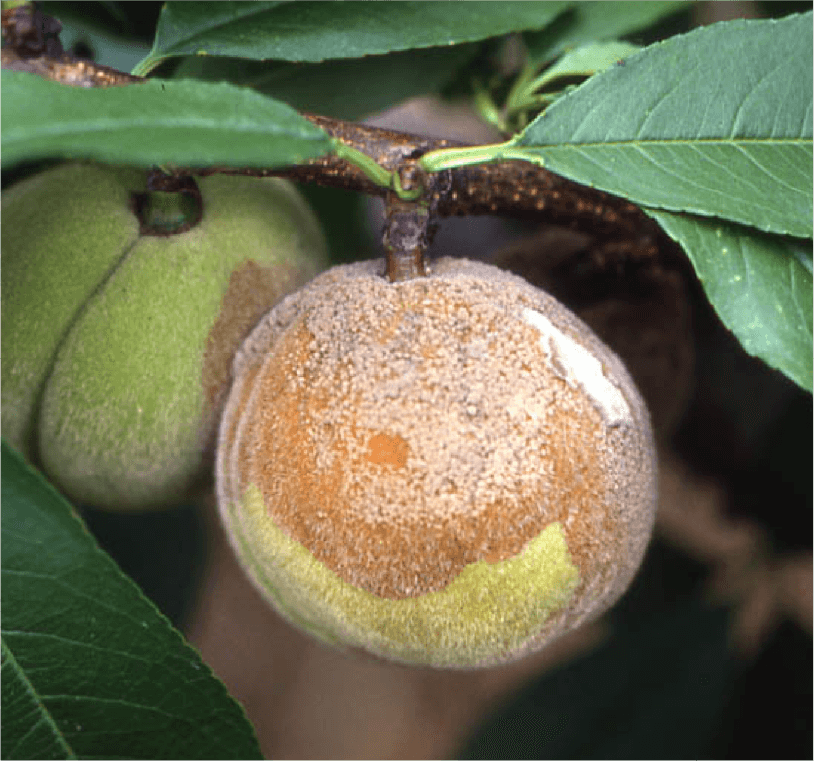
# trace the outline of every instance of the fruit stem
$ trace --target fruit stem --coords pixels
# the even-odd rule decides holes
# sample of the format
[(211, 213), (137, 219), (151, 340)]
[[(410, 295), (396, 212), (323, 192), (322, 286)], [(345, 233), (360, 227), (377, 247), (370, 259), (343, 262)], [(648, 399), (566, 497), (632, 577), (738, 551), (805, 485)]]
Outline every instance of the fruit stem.
[(201, 192), (195, 180), (190, 176), (170, 176), (159, 170), (153, 170), (148, 174), (147, 192), (133, 194), (133, 210), (140, 222), (140, 234), (144, 236), (166, 237), (187, 232), (198, 224), (202, 218), (203, 208)]
[(386, 276), (390, 282), (404, 281), (428, 275), (429, 270), (424, 256), (434, 231), (429, 208), (424, 204), (407, 201), (399, 197), (396, 192), (388, 192), (386, 199), (386, 219), (383, 235), (383, 241), (386, 257)]

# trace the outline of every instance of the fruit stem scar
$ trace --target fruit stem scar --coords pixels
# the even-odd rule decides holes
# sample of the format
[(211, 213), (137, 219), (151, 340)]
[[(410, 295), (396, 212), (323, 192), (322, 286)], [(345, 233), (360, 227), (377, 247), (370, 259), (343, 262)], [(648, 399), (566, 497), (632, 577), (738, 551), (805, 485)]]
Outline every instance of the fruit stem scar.
[(605, 376), (602, 363), (582, 346), (558, 329), (541, 313), (525, 307), (522, 314), (525, 321), (540, 332), (542, 344), (549, 364), (555, 373), (566, 381), (569, 386), (579, 385), (589, 397), (608, 426), (615, 426), (625, 423), (632, 423), (631, 411), (621, 391)]

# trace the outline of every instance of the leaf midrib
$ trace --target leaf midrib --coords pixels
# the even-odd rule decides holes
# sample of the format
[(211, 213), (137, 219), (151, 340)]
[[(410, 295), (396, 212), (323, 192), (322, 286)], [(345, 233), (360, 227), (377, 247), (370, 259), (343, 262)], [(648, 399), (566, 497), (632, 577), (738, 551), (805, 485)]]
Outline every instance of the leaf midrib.
[[(75, 755), (59, 729), (51, 714), (44, 705), (39, 695), (27, 677), (17, 661), (11, 649), (5, 642), (5, 631), (2, 642), (2, 649), (4, 653), (4, 660), (13, 670), (24, 686), (27, 692), (31, 697), (40, 709), (43, 719), (50, 727), (53, 735), (65, 753), (65, 758), (75, 758)], [(17, 747), (26, 739), (27, 735), (25, 735), (17, 741)]]
[(803, 146), (812, 144), (812, 138), (808, 137), (778, 138), (751, 138), (747, 137), (725, 138), (715, 137), (717, 138), (675, 138), (669, 139), (633, 138), (624, 140), (576, 142), (523, 144), (518, 142), (518, 148), (532, 150), (542, 148), (578, 148), (588, 146), (613, 147), (633, 147), (666, 145), (673, 146), (684, 146), (693, 147), (699, 144), (716, 144), (729, 146), (744, 143), (750, 144), (785, 145), (790, 144)]
[[(74, 121), (58, 123), (51, 126), (44, 125), (34, 133), (37, 137), (73, 133), (80, 124), (83, 132), (101, 132), (113, 130), (138, 128), (142, 127), (154, 129), (176, 129), (195, 128), (216, 131), (223, 131), (269, 135), (279, 134), (303, 140), (318, 142), (325, 140), (324, 134), (307, 131), (299, 133), (283, 128), (253, 123), (247, 124), (232, 123), (207, 119), (193, 119), (185, 118), (175, 121), (161, 121), (132, 119), (124, 118), (87, 121), (79, 118)], [(27, 128), (16, 129), (12, 127), (6, 129), (4, 136), (5, 140), (24, 139), (31, 135), (31, 130)]]

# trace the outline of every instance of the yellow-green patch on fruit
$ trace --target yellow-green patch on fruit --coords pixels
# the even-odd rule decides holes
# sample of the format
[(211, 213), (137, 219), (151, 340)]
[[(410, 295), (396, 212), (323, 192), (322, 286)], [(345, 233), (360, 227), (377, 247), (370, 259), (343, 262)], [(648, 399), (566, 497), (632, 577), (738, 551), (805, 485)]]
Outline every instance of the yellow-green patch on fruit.
[(276, 305), (261, 321), (236, 356), (234, 382), (221, 424), (216, 468), (220, 512), (241, 563), (266, 598), (288, 619), (327, 642), (360, 648), (402, 662), (443, 667), (480, 667), (516, 659), (607, 609), (623, 593), (638, 568), (651, 534), (655, 510), (656, 464), (648, 413), (631, 379), (616, 356), (565, 307), (521, 279), (487, 265), (442, 258), (428, 277), (393, 283), (383, 278), (383, 262), (365, 262), (331, 269)]
[[(139, 234), (131, 186), (117, 185), (115, 171), (104, 167), (59, 167), (33, 180), (54, 189), (50, 211), (42, 210), (40, 238), (50, 241), (48, 277), (25, 282), (27, 249), (7, 244), (7, 230), (19, 231), (20, 214), (6, 215), (5, 196), (3, 234), (4, 428), (8, 412), (28, 420), (19, 429), (35, 431), (33, 436), (21, 436), (23, 445), (34, 442), (33, 456), (57, 485), (75, 500), (100, 507), (137, 510), (170, 505), (184, 499), (204, 474), (212, 446), (234, 351), (263, 313), (282, 296), (298, 287), (325, 266), (325, 243), (316, 218), (292, 186), (282, 180), (216, 176), (198, 179), (202, 200), (202, 219), (190, 231), (160, 237)], [(37, 311), (39, 304), (63, 299), (74, 307), (65, 327), (49, 338), (49, 355), (43, 352), (44, 376), (34, 398), (6, 397), (6, 379), (24, 365), (27, 347), (43, 340), (17, 313)], [(110, 241), (107, 268), (82, 298), (64, 295), (63, 285), (83, 263), (87, 246), (96, 244), (96, 231), (103, 224), (96, 212), (107, 196), (115, 197), (116, 223), (130, 231), (124, 242)], [(51, 219), (62, 219), (61, 205), (68, 203), (85, 228), (69, 238), (62, 238), (62, 225), (51, 225)], [(14, 280), (27, 283), (12, 307), (4, 302), (9, 272)], [(31, 205), (26, 181), (16, 191), (19, 206)], [(72, 203), (74, 193), (85, 199), (79, 207)], [(141, 173), (141, 192), (145, 191), (146, 174)], [(16, 326), (10, 335), (8, 319)]]
[[(427, 653), (432, 652), (431, 665), (442, 667), (464, 667), (500, 654), (511, 654), (538, 638), (554, 614), (566, 607), (578, 582), (578, 571), (570, 559), (561, 525), (552, 523), (517, 556), (491, 564), (482, 559), (465, 567), (446, 588), (423, 595), (394, 600), (380, 597), (345, 582), (311, 555), (304, 547), (286, 536), (264, 510), (262, 496), (256, 486), (250, 486), (239, 508), (246, 519), (235, 523), (238, 533), (235, 538), (251, 566), (251, 570), (280, 609), (294, 623), (332, 644), (359, 647), (381, 656), (407, 662), (427, 662)], [(271, 569), (284, 568), (282, 573)]]

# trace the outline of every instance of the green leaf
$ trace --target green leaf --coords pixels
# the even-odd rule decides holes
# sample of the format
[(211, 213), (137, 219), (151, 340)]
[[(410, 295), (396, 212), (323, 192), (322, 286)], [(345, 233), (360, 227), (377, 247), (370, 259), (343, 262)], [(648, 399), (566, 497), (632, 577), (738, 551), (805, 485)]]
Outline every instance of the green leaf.
[(653, 25), (665, 17), (690, 10), (693, 5), (682, 0), (664, 2), (658, 1), (609, 2), (602, 0), (598, 2), (577, 2), (543, 31), (525, 33), (524, 38), (527, 47), (530, 67), (536, 69), (562, 52), (598, 40), (609, 40), (627, 36)]
[(594, 77), (559, 100), (513, 141), (513, 156), (535, 162), (579, 182), (594, 186), (647, 206), (726, 218), (770, 232), (808, 237), (812, 234), (812, 15), (808, 13), (779, 20), (737, 20), (704, 27), (651, 46)]
[(66, 501), (3, 440), (2, 447), (2, 580), (3, 594), (2, 651), (3, 758), (261, 758), (259, 747), (245, 715), (200, 657), (96, 544)]
[[(72, 50), (77, 43), (86, 43), (93, 53), (93, 61), (98, 64), (111, 67), (121, 71), (128, 71), (140, 61), (149, 51), (149, 47), (136, 40), (113, 34), (87, 20), (70, 16), (66, 18), (59, 7), (53, 7), (46, 10), (57, 17), (62, 26), (60, 34), (60, 42), (66, 50)], [(67, 2), (61, 4), (67, 6)]]
[(282, 101), (296, 109), (347, 120), (357, 120), (415, 96), (437, 93), (450, 81), (454, 74), (477, 54), (477, 44), (404, 51), (378, 56), (305, 64), (275, 61), (257, 62), (243, 59), (208, 56), (191, 56), (182, 61), (174, 74), (174, 78), (191, 78), (207, 81), (226, 81), (251, 87), (264, 94)]
[(160, 17), (153, 50), (133, 71), (144, 74), (170, 56), (202, 54), (248, 58), (312, 62), (338, 58), (354, 58), (408, 49), (443, 46), (476, 41), (512, 32), (544, 27), (570, 4), (561, 2), (481, 2), (475, 3), (427, 2), (317, 2), (302, 1), (294, 3), (243, 2), (166, 2)]
[(82, 157), (104, 162), (148, 166), (164, 163), (185, 166), (209, 166), (213, 165), (273, 167), (301, 163), (332, 150), (330, 137), (286, 105), (247, 89), (224, 83), (214, 84), (185, 81), (152, 81), (127, 86), (91, 89), (73, 87), (42, 79), (36, 75), (3, 70), (2, 75), (2, 166), (47, 157)]
[(541, 74), (533, 83), (530, 89), (537, 90), (558, 78), (578, 76), (589, 76), (604, 70), (641, 49), (640, 47), (621, 41), (614, 40), (607, 42), (596, 42), (588, 43), (566, 53), (555, 63)]
[(736, 224), (652, 209), (645, 209), (688, 254), (711, 302), (722, 321), (736, 336), (746, 351), (784, 373), (807, 391), (812, 391), (812, 261), (811, 242), (762, 233)]

